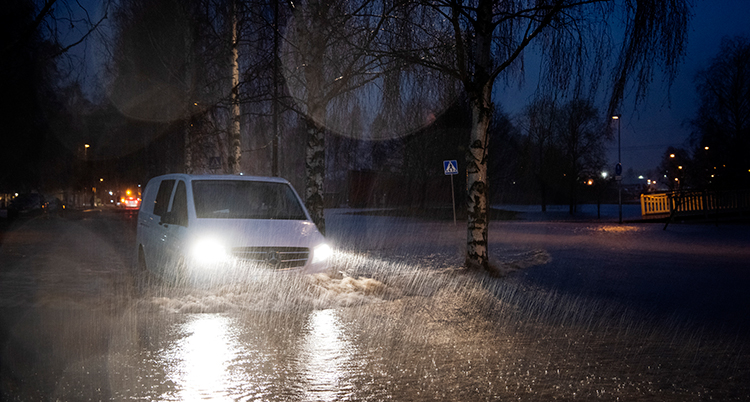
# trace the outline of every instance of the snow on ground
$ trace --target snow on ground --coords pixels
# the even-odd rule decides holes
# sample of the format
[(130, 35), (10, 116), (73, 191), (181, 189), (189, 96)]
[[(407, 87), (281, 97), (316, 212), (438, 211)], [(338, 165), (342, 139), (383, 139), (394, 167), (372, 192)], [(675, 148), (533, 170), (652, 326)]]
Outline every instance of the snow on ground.
[[(617, 222), (619, 218), (620, 205), (616, 204), (603, 204), (599, 206), (595, 204), (583, 204), (577, 205), (575, 214), (571, 215), (569, 212), (569, 205), (547, 205), (547, 212), (541, 212), (541, 205), (525, 205), (503, 204), (495, 204), (492, 208), (521, 213), (520, 219), (528, 221), (557, 221), (561, 220), (572, 221), (577, 221), (599, 219), (603, 222), (612, 221)], [(622, 204), (622, 210), (623, 220), (638, 220), (642, 218), (641, 212), (641, 208), (639, 204)]]

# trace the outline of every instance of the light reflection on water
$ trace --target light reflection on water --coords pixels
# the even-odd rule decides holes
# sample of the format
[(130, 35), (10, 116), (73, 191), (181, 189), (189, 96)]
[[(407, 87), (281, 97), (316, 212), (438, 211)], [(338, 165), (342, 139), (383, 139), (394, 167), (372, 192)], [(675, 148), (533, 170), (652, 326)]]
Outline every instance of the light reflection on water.
[[(748, 374), (736, 374), (735, 367), (745, 369), (746, 358), (732, 343), (706, 342), (709, 336), (691, 337), (689, 327), (670, 328), (663, 323), (650, 322), (618, 308), (574, 297), (532, 289), (520, 289), (507, 282), (482, 282), (473, 276), (444, 274), (428, 277), (401, 275), (378, 285), (387, 288), (355, 304), (312, 301), (312, 294), (327, 300), (337, 293), (340, 300), (350, 300), (348, 292), (361, 292), (360, 287), (342, 286), (352, 281), (318, 277), (305, 286), (292, 287), (298, 294), (269, 310), (253, 303), (251, 310), (226, 308), (224, 312), (191, 314), (159, 312), (153, 318), (174, 317), (162, 326), (146, 326), (145, 331), (154, 342), (143, 343), (156, 366), (142, 372), (146, 382), (135, 393), (150, 400), (200, 400), (324, 401), (343, 400), (475, 400), (520, 399), (537, 401), (558, 399), (577, 400), (696, 400), (718, 381), (723, 387), (711, 389), (710, 396), (723, 400), (741, 395), (747, 388), (738, 386)], [(207, 303), (226, 291), (215, 294), (200, 293), (189, 300)], [(280, 289), (280, 285), (259, 293), (269, 298)], [(418, 292), (411, 288), (423, 288), (428, 284), (435, 290)], [(132, 395), (132, 391), (123, 390), (122, 396)], [(316, 309), (321, 304), (334, 307)]]
[(333, 401), (342, 399), (342, 394), (352, 389), (351, 377), (347, 376), (352, 359), (352, 346), (346, 336), (335, 310), (330, 310), (313, 311), (308, 318), (307, 332), (303, 339), (299, 360), (301, 374), (306, 381), (304, 386), (305, 400)]
[(184, 324), (182, 330), (187, 336), (177, 340), (165, 354), (167, 361), (165, 366), (173, 370), (167, 374), (167, 378), (176, 384), (178, 391), (176, 396), (178, 400), (198, 400), (196, 399), (227, 401), (234, 399), (226, 392), (247, 382), (241, 371), (230, 371), (231, 363), (237, 359), (242, 349), (231, 329), (231, 320), (225, 316), (209, 314), (198, 314)]
[[(166, 347), (157, 352), (156, 363), (166, 372), (164, 384), (173, 384), (173, 391), (159, 395), (158, 400), (201, 400), (224, 401), (285, 398), (297, 400), (322, 401), (340, 400), (351, 394), (354, 387), (351, 374), (357, 370), (353, 344), (334, 309), (311, 311), (307, 314), (276, 315), (270, 320), (251, 314), (243, 317), (220, 314), (193, 314), (174, 331), (175, 337)], [(287, 332), (291, 328), (298, 327), (299, 335), (296, 339)]]

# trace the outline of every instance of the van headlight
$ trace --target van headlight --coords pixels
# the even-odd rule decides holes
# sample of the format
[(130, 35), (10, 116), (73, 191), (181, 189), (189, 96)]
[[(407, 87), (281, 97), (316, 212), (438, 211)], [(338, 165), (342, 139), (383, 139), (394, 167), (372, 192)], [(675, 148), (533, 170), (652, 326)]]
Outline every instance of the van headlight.
[(211, 263), (215, 263), (227, 261), (229, 259), (229, 255), (225, 246), (217, 239), (209, 238), (197, 240), (194, 244), (191, 251), (193, 257), (197, 262), (206, 264)]
[(333, 253), (333, 251), (331, 247), (324, 243), (317, 246), (313, 249), (313, 257), (312, 262), (313, 264), (320, 263), (324, 262), (330, 258)]

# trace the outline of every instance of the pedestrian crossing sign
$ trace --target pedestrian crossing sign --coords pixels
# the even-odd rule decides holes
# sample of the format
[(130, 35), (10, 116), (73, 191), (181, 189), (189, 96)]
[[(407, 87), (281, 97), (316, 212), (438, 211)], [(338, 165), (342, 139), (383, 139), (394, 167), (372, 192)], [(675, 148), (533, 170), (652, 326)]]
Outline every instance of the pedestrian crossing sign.
[(446, 160), (442, 163), (444, 163), (444, 171), (445, 175), (453, 175), (458, 174), (457, 164), (457, 160)]

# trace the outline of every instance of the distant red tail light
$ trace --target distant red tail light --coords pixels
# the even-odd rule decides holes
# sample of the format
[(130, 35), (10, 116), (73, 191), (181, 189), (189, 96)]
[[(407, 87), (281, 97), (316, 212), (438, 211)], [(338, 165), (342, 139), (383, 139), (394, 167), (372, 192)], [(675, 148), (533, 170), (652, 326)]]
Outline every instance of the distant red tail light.
[(121, 204), (126, 208), (131, 208), (136, 209), (140, 207), (141, 199), (133, 196), (126, 196), (128, 197), (123, 197), (121, 200)]

